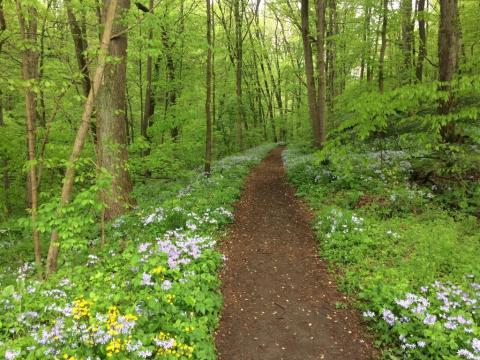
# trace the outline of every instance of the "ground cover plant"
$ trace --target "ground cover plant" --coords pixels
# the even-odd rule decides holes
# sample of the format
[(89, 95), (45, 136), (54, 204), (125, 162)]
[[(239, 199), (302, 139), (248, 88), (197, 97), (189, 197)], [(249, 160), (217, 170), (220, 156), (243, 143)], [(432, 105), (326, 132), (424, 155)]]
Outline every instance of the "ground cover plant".
[(355, 296), (366, 320), (376, 331), (378, 345), (386, 347), (383, 356), (388, 359), (410, 358), (415, 359), (478, 359), (480, 355), (479, 341), (480, 337), (480, 264), (478, 260), (480, 244), (478, 219), (467, 211), (452, 210), (443, 200), (444, 195), (434, 189), (417, 185), (411, 181), (412, 164), (408, 152), (390, 151), (379, 152), (360, 145), (347, 151), (330, 151), (327, 162), (317, 155), (294, 147), (285, 152), (284, 159), (290, 180), (296, 186), (298, 193), (306, 199), (316, 212), (315, 226), (318, 232), (321, 256), (329, 260), (339, 272), (338, 285), (345, 292)]
[(119, 241), (110, 241), (101, 250), (86, 239), (83, 252), (76, 247), (67, 251), (61, 270), (44, 282), (35, 281), (34, 265), (26, 263), (18, 270), (15, 283), (4, 287), (0, 295), (0, 353), (7, 359), (137, 359), (148, 358), (171, 359), (215, 359), (212, 336), (222, 303), (219, 291), (218, 269), (222, 263), (222, 256), (215, 245), (220, 233), (232, 219), (232, 205), (239, 195), (245, 177), (253, 165), (259, 162), (273, 146), (265, 145), (248, 151), (243, 154), (222, 159), (214, 164), (215, 174), (208, 178), (200, 172), (179, 192), (174, 185), (172, 194), (157, 201), (153, 195), (158, 184), (152, 183), (138, 190), (138, 207), (128, 214), (116, 219), (107, 235)]

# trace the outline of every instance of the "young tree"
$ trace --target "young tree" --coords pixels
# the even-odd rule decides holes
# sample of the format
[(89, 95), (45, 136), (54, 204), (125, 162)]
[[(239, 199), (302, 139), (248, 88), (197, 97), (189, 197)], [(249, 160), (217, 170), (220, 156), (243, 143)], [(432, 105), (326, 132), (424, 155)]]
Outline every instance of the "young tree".
[(243, 150), (244, 145), (243, 140), (244, 113), (243, 106), (242, 80), (243, 74), (243, 34), (242, 29), (243, 21), (244, 5), (243, 0), (234, 0), (234, 9), (235, 31), (235, 57), (236, 91), (237, 110), (236, 119), (236, 132), (237, 144), (240, 150)]
[(207, 176), (211, 173), (212, 150), (212, 80), (212, 23), (211, 4), (211, 0), (206, 0), (206, 6), (207, 24), (206, 28), (207, 48), (206, 75), (206, 98), (205, 102), (206, 124), (205, 156), (205, 162), (204, 171)]
[(385, 56), (387, 45), (387, 37), (388, 15), (388, 0), (383, 0), (382, 15), (381, 43), (380, 53), (379, 57), (378, 80), (378, 87), (380, 92), (384, 92), (384, 76), (385, 78), (384, 70)]
[(27, 184), (29, 193), (32, 225), (33, 229), (33, 239), (35, 262), (39, 269), (41, 266), (41, 258), (40, 235), (36, 227), (38, 203), (37, 173), (36, 158), (36, 95), (33, 88), (38, 77), (38, 54), (36, 50), (37, 46), (37, 10), (31, 4), (25, 10), (22, 5), (21, 0), (17, 0), (16, 4), (19, 23), (20, 34), (23, 42), (22, 61), (22, 79), (26, 82), (25, 93), (25, 104), (27, 135), (29, 170)]
[[(145, 139), (149, 139), (148, 131), (155, 109), (155, 105), (153, 91), (152, 83), (153, 73), (153, 59), (150, 53), (147, 57), (146, 76), (146, 85), (145, 102), (143, 116), (141, 124), (141, 134)], [(153, 15), (154, 0), (149, 0), (149, 7), (148, 11)], [(150, 44), (153, 40), (153, 29), (150, 27), (148, 37)]]
[[(103, 79), (112, 31), (117, 5), (117, 0), (109, 0), (109, 6), (104, 11), (104, 31), (102, 36), (98, 60), (98, 64), (95, 73), (92, 86), (90, 90), (85, 104), (81, 122), (79, 126), (64, 177), (60, 200), (60, 207), (64, 206), (71, 201), (75, 174), (75, 165), (79, 158), (85, 143), (87, 136), (91, 117), (93, 110), (96, 95), (98, 94), (101, 83)], [(60, 246), (58, 233), (55, 229), (52, 233), (48, 254), (46, 268), (47, 275), (53, 273), (57, 270), (57, 264)]]
[(317, 60), (318, 82), (318, 98), (317, 102), (319, 119), (318, 130), (318, 134), (316, 137), (317, 147), (322, 146), (325, 140), (326, 108), (326, 100), (325, 55), (325, 0), (316, 0), (317, 30)]
[(417, 0), (417, 8), (418, 28), (419, 42), (418, 55), (416, 67), (416, 74), (417, 80), (421, 82), (423, 79), (423, 65), (425, 59), (427, 55), (427, 47), (426, 26), (425, 13), (426, 15), (425, 8), (425, 0)]
[(78, 21), (73, 10), (71, 0), (66, 0), (65, 3), (70, 29), (74, 43), (75, 47), (75, 54), (79, 71), (82, 75), (82, 87), (84, 96), (88, 97), (91, 85), (91, 81), (89, 71), (87, 58), (86, 53), (87, 47), (88, 49), (87, 35)]

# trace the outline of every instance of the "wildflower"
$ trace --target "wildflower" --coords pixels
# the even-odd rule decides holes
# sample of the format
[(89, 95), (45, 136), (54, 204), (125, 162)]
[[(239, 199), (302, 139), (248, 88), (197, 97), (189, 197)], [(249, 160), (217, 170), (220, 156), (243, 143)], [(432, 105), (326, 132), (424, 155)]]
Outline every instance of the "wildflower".
[(393, 326), (395, 323), (397, 319), (396, 318), (392, 311), (388, 310), (389, 309), (384, 309), (382, 315), (385, 322), (391, 326)]
[(7, 360), (11, 360), (15, 359), (20, 355), (20, 351), (18, 350), (6, 350), (5, 355), (5, 359)]
[(144, 359), (151, 357), (152, 355), (152, 351), (150, 350), (141, 350), (137, 352), (137, 355), (141, 357), (142, 358), (146, 358)]
[(139, 245), (138, 251), (139, 253), (143, 253), (147, 251), (148, 249), (152, 244), (150, 243), (143, 243)]
[(445, 323), (444, 326), (446, 329), (453, 330), (457, 328), (457, 326), (454, 322), (450, 321), (449, 321)]
[(172, 282), (169, 280), (164, 280), (163, 284), (162, 284), (161, 288), (166, 291), (170, 290), (172, 286)]
[(73, 305), (72, 312), (74, 319), (78, 320), (84, 317), (86, 318), (90, 317), (90, 310), (89, 308), (92, 303), (91, 301), (86, 300), (82, 298), (73, 301)]
[(363, 317), (368, 318), (373, 318), (375, 317), (375, 313), (369, 310), (366, 311), (362, 313)]
[(423, 321), (423, 323), (426, 325), (432, 325), (436, 322), (437, 318), (435, 315), (427, 314), (426, 315)]
[(459, 351), (458, 349), (457, 355), (464, 357), (468, 359), (473, 359), (474, 357), (474, 355), (469, 351), (465, 349), (460, 349)]
[(155, 268), (150, 272), (153, 274), (159, 274), (165, 271), (165, 268), (163, 266), (159, 266)]
[(147, 286), (153, 286), (154, 284), (154, 283), (151, 278), (151, 275), (147, 273), (143, 273), (142, 276), (142, 280), (141, 284)]
[(480, 339), (474, 338), (471, 343), (472, 347), (476, 353), (480, 353)]

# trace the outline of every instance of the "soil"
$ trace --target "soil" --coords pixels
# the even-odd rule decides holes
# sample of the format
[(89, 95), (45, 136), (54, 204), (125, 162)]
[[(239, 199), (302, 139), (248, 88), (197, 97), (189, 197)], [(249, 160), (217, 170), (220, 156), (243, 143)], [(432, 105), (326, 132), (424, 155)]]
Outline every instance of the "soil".
[(224, 302), (224, 307), (216, 338), (218, 360), (298, 360), (321, 359), (363, 360), (375, 358), (376, 353), (366, 333), (365, 325), (356, 310), (342, 308), (348, 301), (335, 287), (333, 276), (327, 269), (327, 264), (318, 257), (317, 241), (310, 225), (312, 215), (307, 206), (295, 196), (294, 189), (288, 184), (281, 157), (282, 148), (276, 148), (252, 171), (235, 211), (235, 221), (221, 247), (227, 258), (222, 274)]

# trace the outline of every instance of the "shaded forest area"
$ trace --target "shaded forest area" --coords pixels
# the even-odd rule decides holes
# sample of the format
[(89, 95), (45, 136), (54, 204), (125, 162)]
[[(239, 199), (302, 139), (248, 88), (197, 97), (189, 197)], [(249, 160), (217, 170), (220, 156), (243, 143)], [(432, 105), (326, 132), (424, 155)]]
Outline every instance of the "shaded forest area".
[[(480, 354), (477, 297), (480, 201), (480, 2), (475, 0), (148, 0), (133, 2), (126, 0), (0, 0), (0, 179), (0, 283), (1, 287), (0, 352), (7, 358), (121, 358), (172, 358), (171, 349), (154, 343), (175, 339), (176, 358), (215, 359), (212, 336), (221, 306), (217, 270), (223, 260), (212, 244), (232, 219), (231, 212), (250, 168), (261, 160), (276, 143), (289, 144), (284, 161), (291, 181), (322, 218), (317, 227), (323, 255), (345, 272), (339, 286), (387, 320), (373, 326), (381, 335), (377, 345), (397, 348), (387, 355), (417, 358), (478, 358)], [(408, 334), (391, 319), (418, 315), (383, 312), (396, 310), (383, 305), (430, 281), (454, 281), (435, 287), (442, 293), (462, 292), (454, 285), (468, 274), (471, 304), (461, 312), (470, 332), (454, 335), (422, 326), (414, 349), (405, 338)], [(342, 222), (339, 210), (350, 217), (344, 228), (356, 229), (357, 210), (376, 230), (366, 238), (351, 242), (346, 234), (327, 244), (321, 242)], [(417, 264), (385, 274), (376, 270), (394, 268), (394, 258), (413, 259), (420, 253)], [(138, 305), (157, 317), (155, 327), (135, 309)], [(416, 229), (404, 243), (394, 236), (407, 227)], [(378, 283), (359, 280), (355, 272), (381, 279)], [(163, 290), (160, 301), (150, 301), (156, 285)], [(129, 331), (120, 337), (117, 325), (120, 318)], [(438, 345), (423, 351), (423, 336)], [(76, 325), (95, 326), (80, 337)], [(412, 269), (422, 263), (432, 268), (416, 274)], [(427, 262), (430, 248), (443, 249), (433, 253), (435, 264)], [(102, 343), (100, 330), (110, 333)], [(164, 242), (154, 244), (153, 239), (165, 236)], [(448, 255), (466, 252), (464, 259)], [(62, 342), (53, 337), (64, 330)], [(381, 242), (386, 232), (391, 242)], [(438, 234), (434, 241), (425, 234)], [(105, 285), (113, 291), (104, 295)]]

